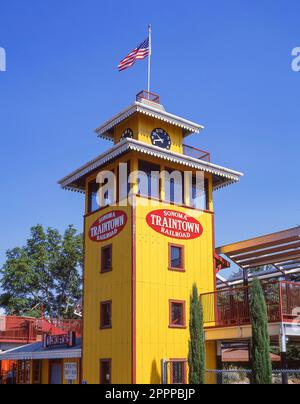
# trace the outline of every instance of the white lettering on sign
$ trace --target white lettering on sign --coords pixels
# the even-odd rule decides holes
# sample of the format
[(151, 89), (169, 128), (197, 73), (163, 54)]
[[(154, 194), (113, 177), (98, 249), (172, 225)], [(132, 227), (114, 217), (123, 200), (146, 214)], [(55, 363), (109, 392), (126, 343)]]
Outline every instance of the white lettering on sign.
[(202, 225), (194, 218), (186, 214), (180, 212), (168, 210), (158, 210), (149, 213), (146, 219), (149, 226), (155, 231), (168, 237), (180, 239), (193, 239), (198, 238), (202, 235), (203, 231)]
[(124, 211), (114, 211), (109, 213), (102, 216), (96, 220), (91, 227), (89, 233), (90, 240), (99, 242), (111, 239), (117, 235), (123, 230), (126, 225), (127, 221), (127, 217)]

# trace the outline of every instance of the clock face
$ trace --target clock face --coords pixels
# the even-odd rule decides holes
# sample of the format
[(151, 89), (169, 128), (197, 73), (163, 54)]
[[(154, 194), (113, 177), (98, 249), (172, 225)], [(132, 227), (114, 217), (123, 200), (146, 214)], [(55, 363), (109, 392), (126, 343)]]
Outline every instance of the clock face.
[(168, 133), (162, 129), (154, 129), (151, 135), (151, 140), (153, 145), (156, 146), (169, 150), (170, 150), (171, 146), (171, 139)]
[(129, 138), (133, 139), (134, 135), (132, 130), (130, 129), (126, 129), (123, 133), (120, 140), (121, 140), (121, 141), (126, 139)]

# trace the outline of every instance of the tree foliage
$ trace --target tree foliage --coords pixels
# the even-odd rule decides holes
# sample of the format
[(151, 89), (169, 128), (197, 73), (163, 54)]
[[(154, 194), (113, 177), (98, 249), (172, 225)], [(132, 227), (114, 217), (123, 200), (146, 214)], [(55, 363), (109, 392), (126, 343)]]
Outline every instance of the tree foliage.
[(205, 340), (203, 320), (203, 310), (201, 302), (199, 297), (198, 290), (196, 284), (194, 284), (192, 293), (190, 301), (190, 332), (189, 355), (188, 361), (189, 363), (189, 384), (205, 384), (206, 357), (205, 348)]
[(43, 306), (45, 314), (53, 318), (65, 318), (73, 316), (73, 307), (76, 301), (81, 297), (83, 253), (83, 236), (77, 232), (73, 226), (69, 226), (62, 236), (57, 230), (50, 228), (44, 230), (43, 226), (38, 225), (31, 228), (31, 234), (24, 247), (17, 247), (6, 252), (6, 261), (0, 271), (1, 278), (0, 283), (2, 293), (0, 297), (0, 306), (4, 308), (8, 315), (28, 315), (37, 316), (40, 312), (39, 308)]
[(256, 384), (272, 384), (272, 365), (270, 355), (270, 339), (268, 331), (268, 319), (267, 308), (263, 291), (260, 281), (255, 279), (252, 286), (251, 309), (252, 331), (252, 356), (253, 378), (253, 382)]

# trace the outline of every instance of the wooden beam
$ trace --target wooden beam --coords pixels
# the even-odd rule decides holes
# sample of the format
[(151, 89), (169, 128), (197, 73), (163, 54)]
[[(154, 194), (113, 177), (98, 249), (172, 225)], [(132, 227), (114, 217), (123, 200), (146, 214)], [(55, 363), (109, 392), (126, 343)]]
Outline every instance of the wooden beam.
[(230, 253), (229, 257), (230, 259), (241, 260), (254, 258), (276, 253), (278, 252), (279, 253), (285, 251), (294, 250), (299, 249), (299, 253), (300, 251), (300, 241), (298, 242), (287, 245), (283, 245), (275, 248), (268, 249), (264, 249), (256, 252), (246, 254), (242, 254), (238, 256), (232, 256)]
[(253, 259), (240, 263), (236, 260), (237, 265), (238, 265), (243, 268), (248, 267), (257, 267), (266, 265), (271, 264), (279, 264), (288, 258), (293, 259), (299, 259), (300, 257), (300, 252), (296, 252), (294, 255), (289, 253), (280, 254), (274, 255), (271, 257), (267, 257), (259, 259)]
[(259, 237), (236, 243), (231, 244), (221, 247), (216, 250), (218, 254), (232, 255), (249, 252), (269, 247), (273, 247), (290, 242), (299, 241), (300, 237), (300, 225), (298, 227), (275, 233)]

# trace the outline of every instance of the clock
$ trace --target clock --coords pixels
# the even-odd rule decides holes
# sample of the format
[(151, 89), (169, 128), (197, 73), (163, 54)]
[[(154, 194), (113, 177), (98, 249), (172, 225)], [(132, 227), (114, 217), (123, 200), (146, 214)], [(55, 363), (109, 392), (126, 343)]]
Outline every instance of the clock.
[(129, 129), (129, 128), (125, 130), (121, 136), (121, 139), (120, 140), (122, 141), (128, 138), (129, 138), (133, 139), (134, 135), (132, 129)]
[(170, 150), (171, 146), (171, 139), (169, 135), (165, 130), (161, 129), (156, 129), (152, 131), (151, 136), (151, 140), (153, 145), (156, 146), (169, 150)]

